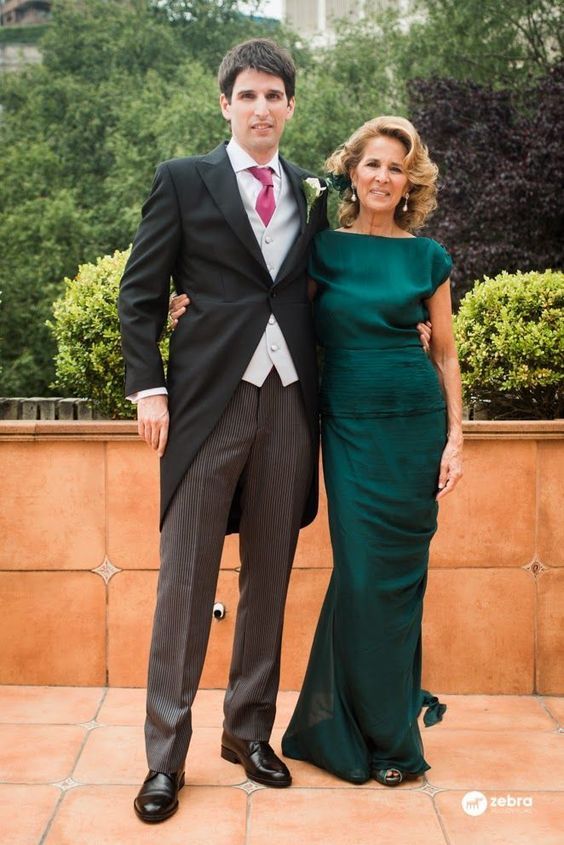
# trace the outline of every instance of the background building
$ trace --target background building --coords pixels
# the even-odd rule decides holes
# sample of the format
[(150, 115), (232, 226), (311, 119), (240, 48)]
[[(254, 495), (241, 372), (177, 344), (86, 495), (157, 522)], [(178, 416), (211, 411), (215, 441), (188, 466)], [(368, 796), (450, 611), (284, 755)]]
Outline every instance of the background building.
[(45, 0), (0, 0), (0, 73), (19, 70), (27, 65), (41, 62), (41, 53), (37, 43), (50, 19), (52, 2)]
[(363, 13), (364, 2), (354, 2), (354, 0), (285, 0), (284, 7), (284, 19), (298, 32), (303, 35), (309, 35), (326, 32), (330, 27), (332, 19), (350, 17), (356, 21)]
[(50, 17), (51, 9), (51, 0), (0, 0), (0, 26), (15, 26), (39, 24), (45, 24)]
[(325, 37), (330, 36), (335, 21), (345, 18), (355, 21), (361, 19), (369, 8), (379, 8), (383, 10), (391, 7), (400, 8), (409, 6), (409, 0), (283, 0), (283, 19), (299, 33), (304, 36), (311, 36), (317, 34)]

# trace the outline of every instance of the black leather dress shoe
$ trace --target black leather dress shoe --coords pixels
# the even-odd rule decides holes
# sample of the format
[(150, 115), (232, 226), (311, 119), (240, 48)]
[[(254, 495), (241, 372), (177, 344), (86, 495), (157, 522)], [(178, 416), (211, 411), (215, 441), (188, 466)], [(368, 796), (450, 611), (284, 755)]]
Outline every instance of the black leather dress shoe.
[(287, 767), (276, 755), (267, 741), (244, 740), (229, 734), (224, 731), (222, 736), (221, 753), (222, 758), (234, 763), (238, 763), (243, 766), (247, 777), (258, 783), (271, 787), (279, 788), (290, 787), (292, 780), (290, 773)]
[(137, 815), (142, 821), (149, 823), (161, 822), (172, 816), (178, 808), (178, 792), (184, 786), (185, 780), (184, 770), (173, 773), (163, 773), (150, 770), (134, 802), (134, 808)]

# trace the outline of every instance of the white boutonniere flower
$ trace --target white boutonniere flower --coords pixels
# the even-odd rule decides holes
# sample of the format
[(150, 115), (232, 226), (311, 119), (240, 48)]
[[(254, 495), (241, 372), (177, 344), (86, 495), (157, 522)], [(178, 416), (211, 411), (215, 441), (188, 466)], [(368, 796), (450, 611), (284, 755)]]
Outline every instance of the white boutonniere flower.
[(326, 186), (322, 185), (320, 180), (315, 177), (308, 177), (302, 181), (302, 187), (306, 201), (306, 222), (308, 224), (313, 206), (315, 203), (327, 188)]

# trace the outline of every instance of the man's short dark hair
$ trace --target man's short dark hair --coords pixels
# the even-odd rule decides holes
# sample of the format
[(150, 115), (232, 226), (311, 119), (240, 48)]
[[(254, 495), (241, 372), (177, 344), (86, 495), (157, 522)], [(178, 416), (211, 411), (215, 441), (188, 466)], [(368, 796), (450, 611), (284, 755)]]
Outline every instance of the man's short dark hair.
[(250, 69), (266, 73), (281, 78), (284, 83), (286, 95), (289, 101), (295, 94), (295, 81), (296, 69), (290, 53), (270, 39), (255, 38), (234, 46), (224, 57), (221, 63), (218, 74), (218, 80), (220, 91), (231, 102), (234, 85), (238, 75), (244, 71)]

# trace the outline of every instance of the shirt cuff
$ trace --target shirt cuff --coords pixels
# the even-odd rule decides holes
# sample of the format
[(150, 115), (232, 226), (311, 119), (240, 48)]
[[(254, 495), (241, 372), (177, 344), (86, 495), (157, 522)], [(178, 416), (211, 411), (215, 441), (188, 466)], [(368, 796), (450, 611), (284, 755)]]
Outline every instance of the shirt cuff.
[(147, 389), (139, 391), (126, 397), (130, 401), (135, 404), (141, 399), (149, 396), (160, 395), (168, 395), (167, 387), (156, 387), (158, 388)]

